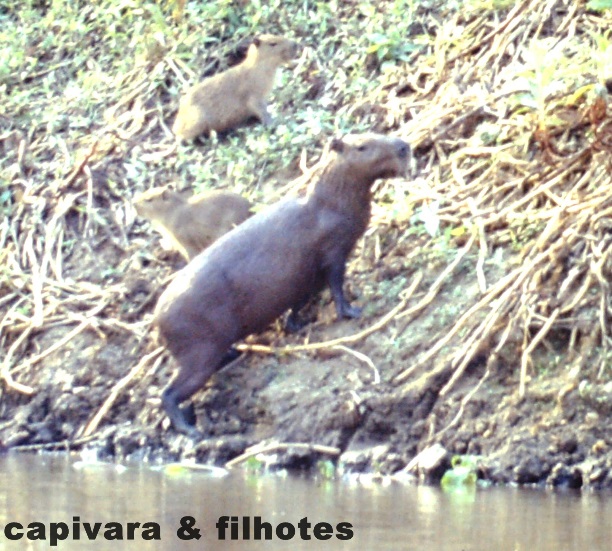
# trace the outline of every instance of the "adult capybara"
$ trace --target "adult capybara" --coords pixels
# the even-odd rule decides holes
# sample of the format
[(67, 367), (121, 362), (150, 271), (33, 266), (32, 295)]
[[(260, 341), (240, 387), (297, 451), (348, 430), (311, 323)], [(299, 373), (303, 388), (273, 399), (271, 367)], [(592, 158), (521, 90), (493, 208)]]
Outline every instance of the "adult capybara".
[(235, 193), (224, 191), (214, 191), (197, 194), (187, 199), (168, 186), (149, 189), (135, 198), (133, 204), (138, 214), (149, 219), (160, 233), (171, 241), (176, 249), (189, 261), (220, 237), (251, 216), (251, 204), (247, 199)]
[(242, 63), (207, 79), (189, 89), (180, 102), (179, 110), (172, 129), (177, 138), (187, 140), (193, 139), (212, 130), (219, 132), (230, 129), (254, 117), (266, 125), (272, 121), (267, 109), (266, 100), (270, 93), (274, 83), (277, 68), (295, 57), (298, 50), (296, 43), (284, 37), (272, 35), (262, 35), (255, 38), (249, 48), (246, 57)]
[(360, 309), (350, 305), (344, 296), (343, 285), (347, 257), (367, 227), (370, 216), (371, 187), (376, 179), (404, 175), (408, 167), (409, 147), (403, 140), (379, 135), (350, 135), (332, 141), (327, 153), (311, 174), (309, 189), (305, 197), (286, 199), (255, 215), (217, 241), (180, 271), (159, 299), (155, 315), (160, 334), (179, 366), (178, 371), (162, 394), (163, 405), (176, 429), (184, 433), (196, 432), (190, 421), (193, 417), (192, 408), (181, 409), (179, 405), (194, 394), (227, 360), (232, 344), (250, 334), (261, 331), (288, 309), (292, 310), (290, 319), (296, 323), (296, 314), (312, 295), (329, 285), (339, 319), (360, 316)]

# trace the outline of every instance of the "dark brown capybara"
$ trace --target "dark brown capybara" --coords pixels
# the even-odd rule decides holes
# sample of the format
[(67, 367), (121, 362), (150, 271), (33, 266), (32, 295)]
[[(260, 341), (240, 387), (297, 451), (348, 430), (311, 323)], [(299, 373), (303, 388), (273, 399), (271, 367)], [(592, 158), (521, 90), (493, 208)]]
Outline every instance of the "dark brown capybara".
[(187, 199), (168, 186), (149, 189), (135, 198), (133, 204), (138, 214), (149, 219), (157, 230), (172, 242), (175, 248), (189, 261), (220, 237), (251, 216), (251, 204), (247, 199), (235, 193), (220, 190), (197, 194)]
[(267, 125), (272, 121), (267, 109), (266, 100), (270, 93), (274, 83), (277, 68), (295, 57), (298, 51), (297, 43), (281, 36), (263, 35), (255, 38), (250, 46), (244, 61), (238, 65), (205, 80), (189, 89), (180, 102), (179, 109), (172, 130), (178, 139), (191, 140), (202, 134), (206, 134), (213, 130), (220, 132), (230, 129), (254, 117)]
[(180, 367), (162, 395), (162, 403), (175, 428), (181, 432), (195, 434), (193, 407), (181, 409), (180, 404), (202, 388), (211, 375), (227, 363), (234, 343), (250, 334), (264, 330), (270, 323), (289, 309), (291, 323), (297, 323), (297, 313), (314, 294), (329, 286), (339, 319), (360, 317), (360, 309), (350, 305), (344, 296), (343, 285), (347, 259), (356, 242), (366, 229), (370, 218), (371, 187), (376, 179), (404, 175), (407, 170), (410, 150), (408, 144), (399, 139), (378, 135), (348, 135), (332, 141), (326, 154), (311, 174), (308, 192), (305, 197), (286, 199), (253, 216), (218, 240), (179, 272), (159, 299), (155, 313), (157, 326), (166, 346)]

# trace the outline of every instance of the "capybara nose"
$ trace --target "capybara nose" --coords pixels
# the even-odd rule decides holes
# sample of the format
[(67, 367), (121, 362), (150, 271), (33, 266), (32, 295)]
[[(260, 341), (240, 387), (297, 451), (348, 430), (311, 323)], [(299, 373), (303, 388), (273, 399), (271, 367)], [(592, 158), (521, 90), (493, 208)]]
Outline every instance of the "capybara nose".
[(409, 152), (409, 145), (401, 139), (397, 139), (396, 142), (396, 149), (398, 156), (398, 157), (403, 158), (402, 159), (407, 157)]

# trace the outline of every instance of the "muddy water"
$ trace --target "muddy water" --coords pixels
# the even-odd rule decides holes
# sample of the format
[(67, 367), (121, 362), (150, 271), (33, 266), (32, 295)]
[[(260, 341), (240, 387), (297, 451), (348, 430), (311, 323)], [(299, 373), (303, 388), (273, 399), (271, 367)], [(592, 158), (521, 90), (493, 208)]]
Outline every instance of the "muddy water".
[[(612, 495), (544, 492), (540, 490), (493, 488), (449, 495), (435, 488), (396, 484), (358, 484), (346, 481), (318, 482), (303, 478), (274, 475), (258, 477), (239, 472), (226, 476), (175, 469), (156, 471), (148, 467), (137, 466), (120, 469), (110, 465), (88, 465), (60, 456), (9, 455), (0, 457), (0, 549), (109, 549), (153, 550), (164, 549), (248, 550), (401, 550), (592, 551), (612, 549)], [(182, 540), (176, 532), (181, 528), (181, 518), (188, 526), (192, 519), (200, 532), (200, 539)], [(272, 536), (269, 541), (254, 541), (256, 515), (264, 525), (258, 527), (261, 537)], [(85, 528), (94, 529), (95, 522), (102, 523), (96, 539), (89, 542)], [(220, 529), (215, 525), (226, 516), (225, 540), (220, 540)], [(8, 535), (23, 535), (20, 540), (9, 541), (6, 534), (9, 523), (19, 523), (24, 529), (12, 524)], [(245, 528), (251, 532), (249, 541), (231, 539), (233, 529), (238, 539), (245, 536)], [(134, 526), (131, 541), (128, 525), (139, 521), (140, 527)]]

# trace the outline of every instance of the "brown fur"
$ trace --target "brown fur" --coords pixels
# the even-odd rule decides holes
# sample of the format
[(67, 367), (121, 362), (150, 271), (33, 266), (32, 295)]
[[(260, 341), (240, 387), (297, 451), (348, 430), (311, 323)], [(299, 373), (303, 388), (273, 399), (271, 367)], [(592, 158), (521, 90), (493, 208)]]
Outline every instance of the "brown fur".
[(134, 199), (134, 206), (138, 214), (149, 219), (162, 235), (170, 239), (176, 249), (189, 261), (223, 235), (249, 217), (251, 205), (248, 200), (234, 193), (222, 191), (215, 191), (196, 195), (186, 199), (180, 194), (168, 187), (152, 188)]
[(279, 66), (295, 57), (297, 50), (297, 44), (289, 39), (273, 35), (263, 35), (256, 38), (249, 48), (245, 60), (240, 64), (205, 80), (191, 88), (181, 100), (178, 113), (172, 129), (177, 138), (187, 140), (193, 139), (200, 135), (214, 130), (218, 132), (230, 129), (254, 117), (266, 124), (272, 122), (267, 110), (266, 100), (273, 87), (276, 71)]
[(286, 199), (257, 214), (219, 240), (180, 272), (161, 296), (156, 309), (156, 321), (162, 338), (179, 365), (179, 370), (163, 394), (163, 404), (176, 429), (188, 433), (196, 430), (190, 425), (191, 409), (179, 409), (180, 404), (203, 386), (209, 377), (224, 364), (232, 344), (250, 334), (261, 331), (285, 311), (292, 309), (290, 319), (295, 325), (297, 313), (310, 297), (329, 284), (339, 318), (360, 316), (360, 310), (350, 305), (342, 294), (346, 261), (357, 240), (367, 228), (370, 216), (371, 186), (376, 179), (401, 175), (407, 170), (409, 146), (401, 140), (375, 135), (356, 135), (333, 141), (325, 158), (312, 173), (312, 181), (307, 197)]

